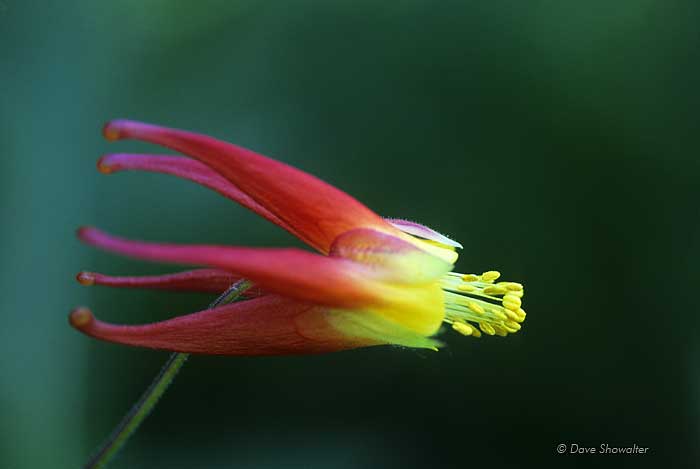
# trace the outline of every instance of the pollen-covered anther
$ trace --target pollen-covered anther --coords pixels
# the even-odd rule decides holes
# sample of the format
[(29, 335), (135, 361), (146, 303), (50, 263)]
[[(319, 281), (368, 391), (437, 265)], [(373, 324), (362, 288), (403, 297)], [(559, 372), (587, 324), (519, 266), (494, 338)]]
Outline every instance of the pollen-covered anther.
[(487, 282), (492, 282), (496, 280), (501, 276), (500, 272), (496, 271), (485, 271), (481, 276), (482, 281)]
[(509, 319), (514, 321), (518, 321), (520, 320), (520, 316), (514, 311), (506, 309), (504, 309), (504, 312), (508, 320)]
[(524, 289), (523, 285), (519, 283), (515, 282), (500, 282), (496, 285), (502, 286), (507, 289), (507, 290), (512, 292), (519, 291), (523, 291)]
[(452, 328), (459, 333), (466, 336), (471, 336), (474, 332), (474, 328), (471, 326), (465, 323), (461, 322), (456, 322), (452, 324)]
[(496, 333), (494, 327), (490, 324), (486, 322), (483, 322), (479, 324), (481, 330), (485, 333), (489, 335), (495, 335)]
[(503, 307), (510, 310), (517, 311), (520, 307), (522, 303), (520, 298), (514, 295), (510, 295), (503, 296)]
[(491, 312), (495, 317), (499, 319), (504, 321), (508, 319), (509, 318), (507, 314), (502, 311), (498, 309), (492, 309)]
[(507, 294), (509, 290), (502, 286), (492, 285), (494, 286), (488, 286), (483, 289), (483, 292), (488, 295), (498, 296), (499, 295), (503, 295)]
[(508, 327), (516, 330), (520, 330), (522, 326), (518, 323), (513, 321), (506, 321), (505, 320), (504, 325)]

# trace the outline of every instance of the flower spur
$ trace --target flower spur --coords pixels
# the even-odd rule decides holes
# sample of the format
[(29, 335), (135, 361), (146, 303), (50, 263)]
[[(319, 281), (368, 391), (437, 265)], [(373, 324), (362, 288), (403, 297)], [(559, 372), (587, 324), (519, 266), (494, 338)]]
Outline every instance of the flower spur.
[(295, 235), (319, 253), (287, 248), (251, 248), (227, 246), (157, 244), (123, 239), (92, 228), (81, 228), (77, 234), (83, 242), (120, 254), (153, 261), (202, 266), (207, 268), (160, 276), (118, 277), (89, 272), (77, 274), (80, 284), (220, 292), (242, 277), (255, 284), (242, 301), (147, 325), (114, 325), (97, 320), (86, 307), (72, 311), (69, 322), (78, 330), (97, 339), (129, 345), (189, 353), (236, 355), (262, 355), (319, 353), (384, 344), (435, 349), (441, 344), (435, 337), (444, 322), (463, 335), (505, 335), (519, 331), (526, 314), (521, 307), (522, 284), (511, 282), (496, 282), (500, 274), (494, 271), (464, 275), (452, 272), (460, 244), (420, 224), (404, 220), (382, 218), (349, 195), (307, 173), (240, 147), (199, 134), (131, 121), (115, 120), (103, 127), (107, 140), (134, 139), (165, 146), (190, 157), (134, 154), (111, 154), (99, 159), (98, 168), (104, 174), (125, 170), (140, 170), (169, 174), (199, 183), (222, 194)]

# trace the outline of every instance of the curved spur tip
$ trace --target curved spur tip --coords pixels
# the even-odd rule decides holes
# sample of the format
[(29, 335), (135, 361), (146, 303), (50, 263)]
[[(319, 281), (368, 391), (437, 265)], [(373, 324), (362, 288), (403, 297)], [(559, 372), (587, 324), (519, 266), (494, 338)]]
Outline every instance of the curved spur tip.
[(104, 155), (98, 159), (96, 166), (98, 171), (103, 174), (110, 174), (115, 171), (115, 168), (109, 164), (109, 155)]
[(95, 233), (96, 231), (97, 230), (93, 227), (89, 226), (80, 226), (76, 231), (76, 235), (81, 241), (85, 242), (89, 242), (90, 238), (91, 240), (91, 235)]
[(88, 308), (84, 307), (78, 307), (70, 312), (69, 317), (69, 321), (70, 325), (77, 329), (82, 330), (89, 326), (93, 322), (94, 318), (93, 314)]
[(123, 121), (119, 119), (111, 120), (104, 124), (102, 131), (104, 138), (109, 141), (115, 141), (121, 139), (121, 129)]
[(86, 286), (91, 286), (95, 284), (95, 276), (92, 272), (81, 271), (76, 275), (76, 279), (81, 285)]

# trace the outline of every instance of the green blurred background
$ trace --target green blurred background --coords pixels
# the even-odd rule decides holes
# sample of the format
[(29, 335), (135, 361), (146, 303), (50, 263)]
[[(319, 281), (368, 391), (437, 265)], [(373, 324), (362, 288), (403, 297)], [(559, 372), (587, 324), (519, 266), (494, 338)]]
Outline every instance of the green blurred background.
[[(523, 332), (509, 337), (466, 338), (447, 332), (448, 347), (438, 353), (376, 348), (320, 356), (260, 358), (194, 357), (113, 467), (139, 468), (254, 468), (601, 467), (699, 467), (700, 363), (697, 260), (700, 253), (698, 199), (700, 8), (696, 1), (292, 1), (268, 2), (211, 0), (196, 2), (153, 1), (77, 2), (0, 0), (0, 256), (0, 468), (79, 467), (151, 380), (168, 354), (96, 342), (71, 330), (65, 317), (75, 305), (87, 304), (102, 318), (121, 323), (139, 323), (191, 312), (208, 303), (208, 296), (79, 287), (73, 277), (81, 268), (117, 274), (168, 272), (171, 268), (123, 259), (78, 244), (73, 231), (81, 224), (95, 225), (121, 235), (150, 240), (271, 246), (299, 244), (286, 233), (203, 188), (165, 176), (131, 173), (103, 177), (95, 171), (95, 160), (105, 152), (159, 150), (133, 142), (105, 143), (99, 134), (103, 121), (120, 116), (194, 130), (241, 144), (304, 169), (344, 189), (383, 215), (416, 219), (456, 238), (466, 245), (457, 268), (464, 273), (500, 269), (506, 279), (526, 283), (525, 309), (529, 312)], [(649, 447), (649, 454), (632, 456), (556, 455), (557, 443)]]

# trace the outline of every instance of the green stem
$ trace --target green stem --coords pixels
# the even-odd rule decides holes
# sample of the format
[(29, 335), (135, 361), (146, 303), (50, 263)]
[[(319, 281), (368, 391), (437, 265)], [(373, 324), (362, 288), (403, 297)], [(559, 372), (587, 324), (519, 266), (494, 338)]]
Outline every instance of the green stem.
[[(120, 422), (107, 439), (95, 452), (84, 466), (85, 469), (101, 468), (106, 466), (111, 461), (153, 409), (189, 357), (189, 353), (172, 353), (169, 358), (151, 384)], [(209, 305), (209, 309), (236, 301), (252, 284), (246, 280), (240, 280), (234, 284), (213, 302)]]

